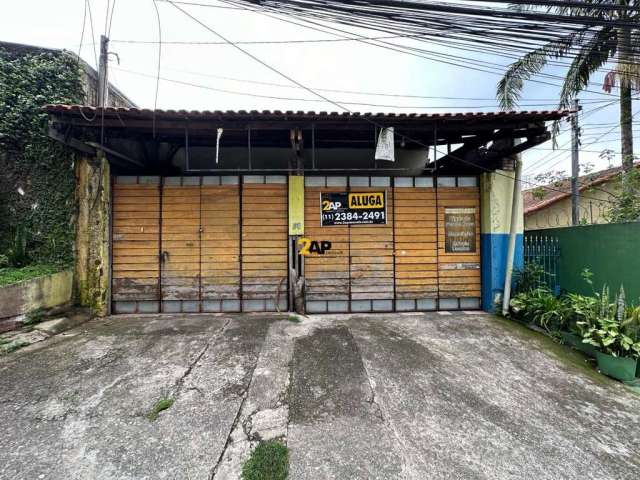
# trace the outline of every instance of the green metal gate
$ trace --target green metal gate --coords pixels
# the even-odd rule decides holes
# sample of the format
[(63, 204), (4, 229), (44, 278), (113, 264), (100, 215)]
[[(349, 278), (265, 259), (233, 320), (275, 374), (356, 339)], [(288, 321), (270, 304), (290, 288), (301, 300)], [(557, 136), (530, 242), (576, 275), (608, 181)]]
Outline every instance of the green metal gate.
[(535, 235), (525, 235), (524, 240), (524, 259), (525, 265), (535, 264), (539, 265), (544, 272), (538, 286), (546, 285), (552, 291), (558, 295), (560, 291), (559, 267), (560, 253), (560, 247), (558, 237), (537, 234)]

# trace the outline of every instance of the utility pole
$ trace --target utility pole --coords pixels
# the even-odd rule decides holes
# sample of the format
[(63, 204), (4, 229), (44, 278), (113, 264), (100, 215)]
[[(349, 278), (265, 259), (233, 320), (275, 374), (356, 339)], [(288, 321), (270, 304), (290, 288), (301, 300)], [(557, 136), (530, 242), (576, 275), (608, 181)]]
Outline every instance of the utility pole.
[(98, 71), (98, 98), (97, 107), (105, 107), (108, 103), (108, 46), (109, 40), (105, 35), (101, 35), (100, 42), (100, 53)]
[(578, 122), (579, 106), (578, 99), (574, 99), (574, 112), (571, 119), (572, 133), (572, 155), (571, 184), (572, 225), (578, 225), (580, 220), (579, 217), (579, 187), (578, 183), (579, 175), (579, 126)]

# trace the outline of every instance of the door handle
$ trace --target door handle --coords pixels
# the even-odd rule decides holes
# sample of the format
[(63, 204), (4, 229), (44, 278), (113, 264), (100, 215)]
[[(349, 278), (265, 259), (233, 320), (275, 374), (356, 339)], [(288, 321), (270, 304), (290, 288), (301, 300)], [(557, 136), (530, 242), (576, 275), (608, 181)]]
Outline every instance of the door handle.
[(161, 262), (164, 263), (169, 259), (169, 253), (168, 251), (164, 251), (160, 254), (161, 260)]

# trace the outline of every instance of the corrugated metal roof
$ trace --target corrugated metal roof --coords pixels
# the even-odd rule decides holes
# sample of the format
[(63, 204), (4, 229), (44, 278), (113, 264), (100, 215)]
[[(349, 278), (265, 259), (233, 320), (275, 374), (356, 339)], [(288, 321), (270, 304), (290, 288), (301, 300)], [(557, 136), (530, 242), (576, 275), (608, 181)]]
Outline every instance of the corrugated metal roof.
[[(375, 113), (312, 111), (251, 110), (225, 111), (218, 110), (212, 111), (207, 110), (199, 111), (175, 110), (156, 110), (155, 117), (167, 119), (191, 119), (198, 120), (217, 119), (264, 119), (274, 120), (281, 119), (285, 120), (306, 119), (322, 120), (363, 119), (421, 121), (448, 120), (478, 120), (482, 121), (499, 120), (542, 121), (556, 120), (571, 114), (571, 110), (514, 111), (449, 113), (387, 113), (381, 112)], [(52, 114), (74, 114), (91, 116), (102, 113), (100, 108), (90, 106), (74, 105), (46, 105), (46, 111)], [(142, 118), (152, 118), (155, 114), (152, 109), (106, 107), (103, 112), (107, 116), (122, 116)]]

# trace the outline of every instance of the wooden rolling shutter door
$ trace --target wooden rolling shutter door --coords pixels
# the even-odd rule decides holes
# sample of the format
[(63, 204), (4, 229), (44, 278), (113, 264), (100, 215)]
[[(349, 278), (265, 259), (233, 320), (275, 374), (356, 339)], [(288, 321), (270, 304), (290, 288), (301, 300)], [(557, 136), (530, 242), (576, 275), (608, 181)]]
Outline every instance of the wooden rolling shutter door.
[(410, 178), (405, 177), (395, 179), (395, 232), (396, 310), (424, 310), (435, 309), (438, 294), (436, 206), (436, 195), (432, 178)]
[[(351, 311), (392, 311), (394, 296), (394, 250), (393, 245), (394, 199), (393, 190), (388, 187), (359, 187), (355, 186), (350, 188), (349, 192), (377, 192), (386, 191), (386, 225), (353, 225), (349, 226), (350, 258), (350, 285)], [(371, 177), (371, 182), (375, 181), (375, 177)]]
[[(439, 186), (437, 190), (438, 194), (438, 230), (439, 240), (438, 261), (439, 293), (441, 308), (458, 308), (454, 301), (449, 305), (444, 299), (472, 299), (467, 308), (475, 307), (473, 299), (478, 299), (481, 295), (480, 248), (480, 193), (478, 187), (445, 187)], [(475, 210), (475, 252), (469, 253), (447, 253), (445, 247), (445, 212), (447, 208), (469, 208)], [(460, 300), (459, 307), (465, 308), (464, 300)]]
[(276, 302), (280, 310), (287, 311), (288, 301), (288, 194), (285, 176), (247, 176), (243, 178), (242, 193), (242, 285), (241, 294), (243, 311), (276, 311)]
[(321, 227), (321, 209), (320, 200), (321, 192), (344, 192), (345, 187), (327, 187), (311, 186), (316, 182), (324, 182), (326, 177), (307, 177), (304, 182), (309, 186), (305, 186), (305, 237), (315, 240), (330, 241), (332, 245), (332, 249), (322, 255), (311, 255), (306, 257), (304, 261), (305, 293), (306, 308), (309, 313), (335, 312), (333, 311), (345, 312), (349, 311), (349, 282), (349, 226)]
[(201, 189), (201, 227), (202, 231), (201, 246), (201, 286), (202, 312), (233, 312), (240, 311), (240, 210), (239, 177), (204, 177)]
[(112, 296), (114, 313), (123, 313), (144, 312), (153, 313), (159, 311), (160, 294), (159, 289), (159, 246), (160, 204), (159, 177), (114, 177), (112, 200)]
[(169, 177), (164, 179), (162, 194), (162, 232), (161, 253), (163, 257), (162, 268), (162, 296), (164, 312), (200, 312), (200, 194), (200, 177)]

